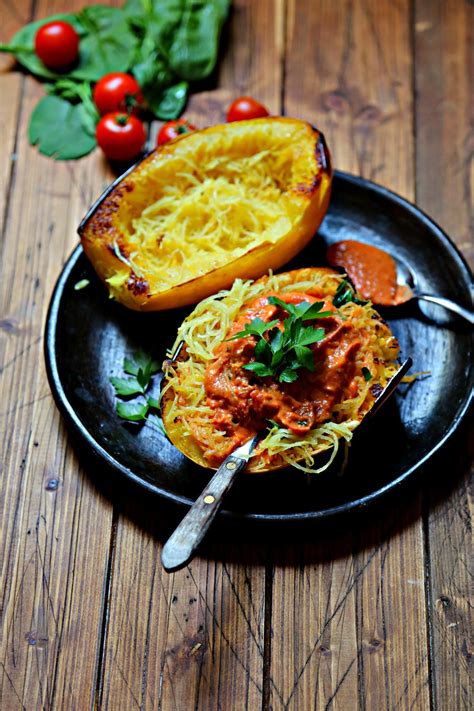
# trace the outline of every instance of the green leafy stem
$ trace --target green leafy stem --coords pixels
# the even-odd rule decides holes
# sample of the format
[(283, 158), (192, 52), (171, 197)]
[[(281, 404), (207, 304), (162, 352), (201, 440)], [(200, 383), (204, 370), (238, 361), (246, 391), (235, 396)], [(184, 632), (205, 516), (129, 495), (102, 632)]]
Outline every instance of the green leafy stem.
[(257, 339), (254, 350), (254, 360), (242, 367), (260, 377), (276, 377), (279, 382), (291, 383), (298, 379), (300, 369), (304, 368), (311, 372), (315, 371), (315, 364), (314, 353), (309, 346), (314, 343), (321, 341), (325, 335), (324, 328), (305, 325), (310, 321), (329, 317), (335, 314), (330, 311), (321, 311), (324, 302), (311, 303), (304, 301), (296, 305), (287, 303), (276, 297), (270, 296), (268, 302), (283, 309), (288, 315), (282, 323), (283, 328), (278, 327), (281, 322), (277, 319), (266, 322), (259, 318), (255, 318), (249, 323), (245, 325), (243, 330), (233, 335), (228, 341), (251, 336)]
[(116, 396), (121, 399), (116, 405), (116, 412), (119, 417), (130, 422), (140, 422), (145, 420), (150, 413), (159, 412), (159, 401), (147, 394), (152, 382), (152, 376), (161, 370), (160, 363), (140, 351), (134, 354), (134, 359), (124, 357), (123, 367), (124, 373), (129, 377), (111, 377), (110, 381), (114, 388)]

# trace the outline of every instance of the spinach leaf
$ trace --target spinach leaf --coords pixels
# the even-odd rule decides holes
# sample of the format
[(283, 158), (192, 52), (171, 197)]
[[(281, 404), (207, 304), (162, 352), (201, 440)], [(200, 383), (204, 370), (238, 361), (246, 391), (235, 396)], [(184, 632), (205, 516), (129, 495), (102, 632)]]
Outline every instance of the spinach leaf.
[(45, 155), (61, 160), (74, 159), (85, 155), (92, 151), (96, 144), (95, 137), (90, 135), (84, 128), (84, 108), (82, 104), (74, 105), (56, 96), (45, 96), (36, 106), (31, 116), (28, 131), (29, 140), (32, 145), (37, 145), (40, 152)]
[[(96, 81), (109, 72), (126, 71), (130, 68), (135, 54), (138, 39), (129, 24), (126, 16), (120, 8), (95, 5), (86, 8), (77, 14), (57, 14), (29, 24), (24, 27), (15, 34), (10, 44), (1, 46), (2, 51), (10, 51), (14, 53), (18, 61), (36, 76), (48, 79), (73, 78), (91, 81)], [(34, 38), (39, 27), (54, 20), (62, 20), (72, 25), (81, 37), (78, 64), (66, 72), (55, 72), (46, 67), (34, 52)], [(16, 46), (19, 50), (15, 51)]]
[(167, 56), (171, 68), (180, 78), (190, 81), (200, 80), (208, 76), (214, 68), (217, 60), (220, 33), (228, 12), (230, 3), (223, 0), (184, 0), (183, 10), (179, 24), (172, 36)]
[(150, 94), (146, 96), (151, 109), (158, 118), (164, 120), (169, 120), (178, 118), (183, 111), (187, 101), (188, 91), (188, 83), (184, 81), (178, 83), (163, 90), (160, 97), (150, 102), (149, 98)]
[(92, 89), (89, 82), (76, 82), (67, 78), (64, 78), (50, 84), (46, 84), (47, 93), (51, 95), (56, 95), (73, 103), (82, 102), (80, 112), (81, 122), (86, 133), (95, 138), (96, 132), (96, 126), (100, 116), (93, 101), (92, 94)]
[(91, 81), (96, 81), (106, 74), (112, 72), (126, 72), (130, 67), (134, 58), (138, 40), (129, 24), (125, 15), (120, 8), (95, 5), (85, 8), (77, 16), (86, 34), (80, 44), (80, 58), (78, 66), (68, 75), (71, 77)]
[(49, 17), (31, 23), (21, 28), (13, 37), (11, 41), (8, 45), (0, 45), (0, 50), (13, 53), (18, 61), (32, 73), (40, 78), (53, 79), (62, 77), (65, 73), (58, 73), (46, 67), (36, 54), (34, 50), (34, 41), (37, 30), (45, 24), (55, 20), (59, 20), (70, 23), (81, 37), (84, 33), (84, 29), (77, 19), (75, 15), (67, 13), (68, 14), (56, 14)]

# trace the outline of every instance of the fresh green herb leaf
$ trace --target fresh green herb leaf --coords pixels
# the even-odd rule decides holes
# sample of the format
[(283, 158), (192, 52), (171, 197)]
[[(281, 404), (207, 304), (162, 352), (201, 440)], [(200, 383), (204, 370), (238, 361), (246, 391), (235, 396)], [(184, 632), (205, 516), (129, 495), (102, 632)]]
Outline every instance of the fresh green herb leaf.
[(83, 108), (80, 104), (74, 105), (56, 96), (45, 96), (36, 106), (30, 118), (28, 133), (30, 143), (37, 146), (41, 153), (59, 160), (64, 160), (78, 158), (91, 152), (96, 144), (96, 139), (84, 130), (83, 121)]
[(149, 373), (146, 368), (145, 370), (139, 367), (136, 378), (141, 387), (144, 393), (148, 386), (150, 381), (150, 377)]
[(136, 50), (138, 39), (129, 24), (125, 15), (121, 9), (102, 5), (94, 5), (85, 8), (77, 15), (77, 19), (81, 25), (85, 34), (80, 43), (80, 56), (78, 66), (70, 72), (69, 77), (95, 82), (109, 72), (126, 72), (132, 65)]
[(73, 103), (80, 102), (80, 116), (82, 125), (85, 132), (95, 139), (97, 122), (99, 121), (100, 117), (92, 98), (92, 89), (90, 83), (85, 81), (79, 82), (71, 80), (66, 77), (46, 86), (48, 94), (57, 96)]
[(365, 381), (368, 382), (373, 378), (373, 376), (370, 371), (367, 367), (362, 367), (362, 373)]
[(312, 372), (315, 368), (314, 353), (308, 346), (322, 340), (325, 335), (324, 329), (303, 325), (309, 321), (332, 316), (334, 312), (320, 312), (324, 302), (311, 303), (304, 301), (298, 304), (288, 304), (277, 297), (270, 296), (268, 300), (270, 304), (277, 306), (286, 311), (289, 315), (283, 322), (283, 328), (277, 327), (280, 323), (278, 318), (267, 323), (258, 317), (244, 326), (244, 330), (227, 339), (228, 341), (243, 337), (254, 336), (257, 340), (253, 354), (255, 360), (242, 367), (261, 377), (273, 376), (278, 378), (281, 382), (294, 382), (298, 376), (297, 370), (303, 367)]
[(140, 366), (137, 364), (131, 359), (125, 356), (123, 364), (123, 369), (125, 373), (136, 376), (138, 372)]
[(56, 20), (60, 20), (72, 25), (79, 35), (84, 36), (84, 31), (75, 14), (61, 13), (30, 23), (21, 28), (13, 37), (11, 41), (8, 45), (0, 45), (0, 51), (9, 52), (15, 54), (17, 61), (35, 75), (42, 78), (51, 79), (61, 78), (63, 75), (47, 68), (35, 53), (34, 46), (35, 36), (38, 29), (45, 24)]
[(114, 388), (116, 396), (125, 397), (144, 393), (143, 392), (143, 388), (136, 378), (129, 378), (111, 377), (110, 381)]
[(278, 319), (268, 322), (268, 323), (259, 318), (255, 318), (249, 323), (245, 325), (243, 330), (235, 334), (230, 338), (225, 340), (229, 341), (234, 340), (240, 338), (251, 336), (257, 336), (262, 337), (265, 332), (272, 328), (279, 323)]
[(166, 120), (176, 119), (181, 115), (186, 105), (189, 86), (187, 82), (183, 81), (163, 89), (158, 97), (151, 95), (147, 88), (144, 94), (152, 111), (159, 119)]
[(338, 308), (347, 303), (352, 302), (360, 305), (364, 305), (369, 302), (359, 299), (355, 294), (355, 292), (351, 285), (345, 280), (342, 280), (338, 286), (335, 294), (333, 298), (333, 305)]
[(296, 344), (300, 346), (305, 346), (310, 345), (313, 343), (321, 341), (324, 337), (325, 333), (324, 329), (320, 328), (306, 327), (300, 327), (297, 332), (294, 339)]
[(280, 382), (284, 382), (289, 383), (296, 381), (298, 377), (298, 373), (297, 370), (290, 368), (286, 368), (280, 373), (279, 378), (278, 378)]
[(265, 377), (274, 375), (273, 370), (269, 367), (262, 363), (254, 361), (247, 364), (243, 366), (244, 369), (250, 371), (254, 373), (260, 377)]
[(145, 420), (148, 412), (148, 405), (136, 402), (117, 402), (116, 409), (117, 415), (121, 418), (133, 422), (139, 422)]
[(294, 350), (296, 355), (297, 360), (299, 365), (303, 367), (312, 372), (314, 372), (315, 368), (314, 355), (313, 351), (309, 348), (305, 346), (295, 346)]
[(216, 65), (220, 33), (228, 13), (230, 0), (193, 0), (193, 2), (182, 3), (182, 10), (178, 25), (170, 35), (161, 38), (166, 42), (166, 53), (171, 69), (181, 78), (188, 81), (201, 80), (209, 76)]
[(150, 396), (147, 397), (147, 402), (149, 407), (156, 410), (160, 410), (160, 405), (159, 400)]

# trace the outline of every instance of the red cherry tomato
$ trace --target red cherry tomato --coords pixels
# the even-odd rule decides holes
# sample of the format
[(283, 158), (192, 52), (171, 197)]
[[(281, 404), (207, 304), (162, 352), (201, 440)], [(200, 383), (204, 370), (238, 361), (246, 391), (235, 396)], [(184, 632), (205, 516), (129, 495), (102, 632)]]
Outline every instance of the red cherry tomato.
[(261, 104), (251, 97), (243, 96), (235, 100), (229, 107), (227, 115), (227, 122), (251, 119), (264, 117), (269, 115), (269, 111)]
[(63, 21), (54, 21), (44, 25), (37, 30), (35, 37), (35, 51), (37, 55), (47, 67), (55, 69), (65, 67), (71, 64), (77, 59), (79, 50), (79, 36), (73, 27), (69, 24)]
[(157, 145), (161, 145), (177, 137), (177, 136), (197, 130), (195, 126), (191, 124), (185, 119), (179, 119), (177, 120), (173, 120), (166, 123), (161, 127), (157, 137)]
[(146, 132), (143, 124), (138, 118), (120, 112), (108, 113), (100, 119), (96, 129), (96, 136), (98, 144), (108, 158), (121, 161), (126, 161), (135, 157), (142, 151), (146, 138)]
[(135, 78), (128, 74), (121, 72), (107, 74), (100, 79), (95, 86), (93, 93), (93, 97), (97, 108), (101, 114), (104, 114), (116, 111), (127, 111), (129, 101), (134, 113), (138, 110), (138, 105), (143, 104), (143, 97), (140, 90), (140, 87)]

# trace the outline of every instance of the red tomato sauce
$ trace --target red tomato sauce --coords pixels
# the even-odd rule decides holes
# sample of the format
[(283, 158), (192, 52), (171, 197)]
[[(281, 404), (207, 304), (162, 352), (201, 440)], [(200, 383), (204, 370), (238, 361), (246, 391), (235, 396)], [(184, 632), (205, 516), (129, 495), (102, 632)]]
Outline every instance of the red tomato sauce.
[[(296, 435), (304, 436), (310, 429), (333, 418), (333, 406), (344, 399), (354, 395), (355, 357), (360, 346), (356, 331), (349, 321), (343, 320), (338, 314), (331, 301), (325, 301), (322, 311), (333, 311), (335, 315), (309, 322), (316, 328), (324, 328), (325, 334), (324, 339), (310, 346), (314, 354), (315, 372), (300, 368), (298, 380), (291, 383), (281, 383), (274, 377), (258, 377), (241, 367), (253, 359), (255, 341), (254, 337), (245, 337), (221, 343), (215, 351), (215, 359), (207, 366), (204, 381), (208, 405), (214, 410), (213, 423), (217, 430), (224, 431), (229, 443), (228, 453), (247, 440), (256, 432), (268, 426), (268, 420), (272, 420)], [(258, 317), (267, 322), (274, 319), (279, 319), (278, 327), (283, 328), (283, 321), (287, 316), (285, 310), (278, 306), (268, 303), (268, 296), (277, 296), (287, 303), (313, 302), (324, 299), (324, 295), (296, 293), (282, 294), (271, 293), (256, 299), (242, 315), (233, 324), (227, 338), (242, 330), (246, 324)], [(221, 462), (223, 453), (221, 449), (217, 458), (211, 450), (206, 455), (212, 466)]]
[(343, 268), (347, 273), (359, 293), (363, 298), (371, 301), (375, 304), (386, 306), (395, 305), (406, 300), (407, 296), (397, 285), (397, 276), (396, 263), (388, 253), (373, 246), (350, 240), (345, 240), (331, 245), (327, 253), (328, 262), (333, 266)]

